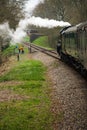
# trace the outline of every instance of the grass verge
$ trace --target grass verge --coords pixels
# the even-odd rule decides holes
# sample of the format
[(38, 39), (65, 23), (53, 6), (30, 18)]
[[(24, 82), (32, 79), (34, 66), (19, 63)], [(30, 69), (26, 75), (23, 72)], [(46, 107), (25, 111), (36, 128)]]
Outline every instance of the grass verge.
[[(45, 75), (46, 69), (40, 61), (32, 60), (27, 60), (25, 57), (23, 61), (17, 62), (17, 65), (6, 74), (2, 76), (0, 76), (0, 83), (4, 83), (4, 84), (0, 86), (0, 91), (4, 91), (7, 90), (11, 92), (15, 95), (15, 94), (24, 97), (19, 100), (18, 100), (15, 98), (11, 98), (10, 100), (6, 101), (2, 100), (4, 101), (0, 102), (0, 130), (49, 130), (47, 129), (51, 130), (52, 114), (51, 116), (50, 107), (50, 100), (48, 94), (48, 84), (47, 84)], [(12, 85), (8, 83), (9, 81), (13, 83)], [(20, 84), (17, 84), (17, 82), (20, 82)], [(6, 86), (5, 84), (6, 82)]]
[(7, 48), (2, 52), (2, 56), (6, 56), (5, 57), (13, 55), (15, 52), (15, 46), (12, 45)]
[(50, 47), (48, 41), (48, 37), (47, 36), (43, 36), (38, 38), (34, 41), (33, 42), (34, 44), (48, 49), (53, 49), (51, 48)]
[(30, 42), (30, 38), (31, 37), (27, 36), (24, 38), (24, 42)]

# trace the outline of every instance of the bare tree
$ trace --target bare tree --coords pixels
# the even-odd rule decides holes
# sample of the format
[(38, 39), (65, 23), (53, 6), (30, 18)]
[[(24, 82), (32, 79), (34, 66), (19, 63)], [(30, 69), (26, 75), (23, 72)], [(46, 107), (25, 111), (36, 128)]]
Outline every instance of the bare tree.
[(22, 8), (23, 6), (23, 2), (25, 1), (21, 0), (22, 1), (18, 0), (20, 1), (12, 0), (0, 0), (0, 23), (2, 23), (6, 21), (9, 21), (10, 27), (15, 28), (18, 23), (21, 17), (22, 18), (23, 17), (23, 13), (21, 13)]
[(74, 24), (85, 21), (87, 20), (87, 0), (82, 1), (84, 0), (45, 0), (44, 4), (42, 4), (38, 5), (38, 6), (34, 12), (35, 16), (46, 17), (51, 19), (62, 20), (70, 22), (72, 24)]

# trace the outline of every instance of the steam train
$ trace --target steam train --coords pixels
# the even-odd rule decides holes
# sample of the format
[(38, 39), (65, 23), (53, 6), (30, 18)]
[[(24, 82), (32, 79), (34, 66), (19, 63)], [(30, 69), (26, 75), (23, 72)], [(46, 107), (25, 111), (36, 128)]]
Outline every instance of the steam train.
[(70, 65), (71, 65), (79, 71), (86, 79), (87, 81), (87, 22), (83, 22), (85, 23), (81, 23), (75, 26), (71, 26), (63, 28), (60, 32), (60, 36), (61, 44), (59, 42), (59, 45), (57, 47), (57, 51), (59, 54), (62, 60)]

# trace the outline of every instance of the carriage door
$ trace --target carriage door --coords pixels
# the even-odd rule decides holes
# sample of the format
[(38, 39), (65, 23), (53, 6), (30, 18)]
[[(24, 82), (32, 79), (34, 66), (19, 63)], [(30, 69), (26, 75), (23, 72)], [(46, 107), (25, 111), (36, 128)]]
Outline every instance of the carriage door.
[(86, 35), (85, 30), (80, 30), (78, 33), (78, 41), (79, 39), (78, 48), (79, 56), (80, 62), (84, 65), (85, 65), (86, 59), (85, 57), (87, 49), (86, 48)]
[(84, 48), (85, 46), (84, 55), (84, 65), (87, 70), (87, 27), (85, 27), (84, 36), (84, 41), (85, 39), (84, 45), (85, 43)]

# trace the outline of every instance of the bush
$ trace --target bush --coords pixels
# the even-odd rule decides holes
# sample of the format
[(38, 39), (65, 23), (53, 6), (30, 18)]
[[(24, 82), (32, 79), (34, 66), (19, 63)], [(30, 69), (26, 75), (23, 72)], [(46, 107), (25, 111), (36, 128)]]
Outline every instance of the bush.
[(15, 46), (9, 46), (9, 47), (3, 50), (0, 54), (0, 64), (5, 61), (6, 61), (9, 56), (14, 55)]

